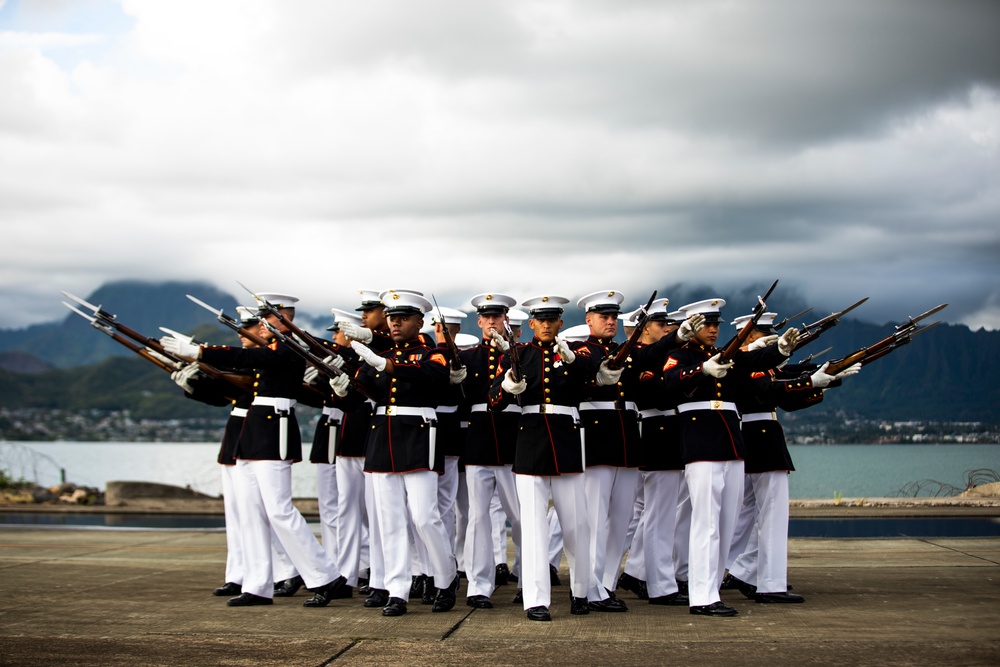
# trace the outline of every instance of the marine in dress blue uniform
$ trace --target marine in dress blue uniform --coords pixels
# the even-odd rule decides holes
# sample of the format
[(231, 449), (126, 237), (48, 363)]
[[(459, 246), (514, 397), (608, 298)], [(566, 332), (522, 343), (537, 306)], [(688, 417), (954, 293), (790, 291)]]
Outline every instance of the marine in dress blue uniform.
[(562, 296), (544, 295), (525, 300), (522, 304), (530, 313), (529, 325), (534, 333), (533, 341), (519, 350), (523, 378), (516, 380), (510, 372), (511, 354), (504, 354), (491, 390), (490, 398), (494, 411), (502, 411), (510, 404), (520, 402), (521, 414), (513, 468), (521, 512), (523, 605), (530, 620), (551, 621), (549, 609), (551, 595), (548, 562), (549, 528), (546, 513), (551, 496), (562, 527), (572, 582), (571, 614), (589, 613), (586, 597), (593, 575), (589, 554), (590, 537), (584, 479), (584, 455), (580, 435), (578, 406), (586, 383), (594, 377), (597, 367), (585, 349), (578, 355), (557, 336), (562, 324), (563, 305), (570, 301)]
[(704, 316), (705, 324), (688, 343), (668, 355), (664, 370), (664, 382), (667, 390), (675, 393), (685, 468), (685, 477), (691, 500), (689, 591), (691, 613), (710, 616), (733, 616), (736, 610), (723, 604), (719, 595), (726, 558), (743, 494), (743, 467), (744, 445), (740, 430), (739, 414), (734, 401), (733, 378), (726, 377), (770, 369), (783, 362), (790, 353), (798, 332), (793, 328), (785, 332), (779, 345), (752, 352), (739, 351), (732, 362), (719, 363), (719, 349), (714, 347), (719, 331), (720, 309), (726, 302), (721, 299), (709, 299), (684, 306), (680, 310), (687, 316), (697, 313)]
[[(365, 363), (354, 377), (377, 400), (366, 450), (365, 470), (372, 475), (372, 493), (381, 538), (385, 586), (390, 596), (382, 614), (395, 617), (407, 612), (406, 600), (410, 587), (407, 519), (411, 520), (428, 550), (437, 594), (432, 611), (447, 611), (454, 607), (458, 581), (455, 557), (449, 546), (437, 503), (437, 476), (441, 470), (441, 458), (437, 453), (435, 428), (437, 396), (449, 384), (448, 359), (418, 337), (424, 314), (432, 307), (427, 300), (416, 294), (397, 290), (382, 292), (379, 297), (384, 303), (394, 347), (380, 354), (360, 343), (353, 341), (352, 346)], [(359, 393), (350, 389), (345, 375), (331, 381), (335, 392), (349, 406), (363, 400)]]

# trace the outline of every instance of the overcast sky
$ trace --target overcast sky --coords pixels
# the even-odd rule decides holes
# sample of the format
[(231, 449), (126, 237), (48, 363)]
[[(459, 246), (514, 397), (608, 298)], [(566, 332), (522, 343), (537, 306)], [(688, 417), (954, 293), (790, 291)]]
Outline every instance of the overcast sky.
[(871, 297), (858, 316), (883, 323), (949, 301), (944, 320), (997, 330), (1000, 321), (1000, 2), (889, 0), (690, 1), (646, 0), (388, 0), (293, 2), (277, 0), (0, 0), (0, 300), (6, 329), (64, 317), (59, 289), (85, 295), (108, 281), (126, 278), (204, 280), (238, 296), (237, 280), (257, 289), (292, 292), (307, 313), (357, 305), (357, 289), (410, 288), (436, 293), (441, 304), (460, 307), (479, 291), (505, 291), (521, 299), (552, 291), (574, 299), (598, 289), (620, 289), (633, 302), (674, 283), (709, 284), (723, 297), (749, 283), (794, 285), (819, 312)]

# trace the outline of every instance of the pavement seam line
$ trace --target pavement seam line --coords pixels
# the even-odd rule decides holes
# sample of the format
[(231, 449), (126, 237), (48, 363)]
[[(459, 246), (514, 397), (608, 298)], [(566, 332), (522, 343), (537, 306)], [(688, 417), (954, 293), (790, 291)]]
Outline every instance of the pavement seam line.
[(350, 643), (327, 660), (319, 664), (317, 667), (326, 667), (331, 664), (338, 659), (343, 655), (354, 647), (360, 642), (356, 641), (351, 641)]
[(453, 633), (459, 629), (459, 627), (477, 610), (472, 609), (464, 616), (451, 628), (442, 636), (441, 641), (448, 639)]
[(928, 539), (918, 540), (919, 541), (940, 548), (964, 555), (965, 556), (979, 560), (996, 565), (1000, 565), (1000, 562), (982, 556), (971, 554), (965, 551), (952, 547), (934, 542)]

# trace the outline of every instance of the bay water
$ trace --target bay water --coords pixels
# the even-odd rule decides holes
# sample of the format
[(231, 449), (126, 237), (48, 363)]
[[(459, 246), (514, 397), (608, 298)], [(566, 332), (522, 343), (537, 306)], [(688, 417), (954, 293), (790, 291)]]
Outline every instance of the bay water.
[[(912, 496), (914, 483), (920, 483), (919, 496), (938, 495), (939, 486), (927, 480), (964, 488), (969, 470), (985, 469), (1000, 472), (1000, 445), (976, 444), (909, 444), (905, 445), (789, 445), (796, 471), (790, 477), (790, 494), (793, 499), (830, 498), (893, 497), (909, 485), (911, 491), (902, 495)], [(219, 443), (77, 442), (0, 442), (0, 465), (12, 478), (23, 478), (48, 487), (60, 483), (63, 470), (67, 482), (104, 489), (109, 481), (149, 481), (190, 488), (214, 496), (222, 494), (219, 467), (216, 461)], [(316, 498), (316, 480), (314, 466), (305, 462), (293, 466), (293, 493), (295, 497)], [(309, 444), (303, 443), (304, 458), (308, 459)]]

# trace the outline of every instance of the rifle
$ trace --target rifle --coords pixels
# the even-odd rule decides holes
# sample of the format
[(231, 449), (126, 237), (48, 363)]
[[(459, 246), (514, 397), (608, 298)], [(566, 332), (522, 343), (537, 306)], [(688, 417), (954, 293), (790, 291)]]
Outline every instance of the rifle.
[(297, 326), (276, 307), (250, 290), (243, 284), (238, 281), (236, 282), (244, 289), (260, 304), (261, 308), (277, 318), (279, 322), (285, 326), (288, 330), (306, 344), (314, 353), (323, 357), (328, 356), (333, 352), (322, 341)]
[(871, 347), (862, 348), (844, 358), (830, 362), (825, 372), (831, 375), (835, 375), (852, 365), (859, 362), (863, 365), (879, 358), (910, 342), (913, 336), (938, 324), (938, 322), (918, 328), (916, 323), (946, 307), (948, 304), (941, 304), (915, 317), (908, 318), (907, 322), (897, 326), (895, 332), (875, 343)]
[(648, 311), (657, 295), (657, 290), (654, 290), (645, 306), (641, 307), (639, 316), (632, 333), (623, 345), (617, 349), (615, 355), (609, 361), (607, 366), (609, 370), (617, 370), (623, 367), (628, 357), (635, 345), (641, 337), (648, 318)]
[[(523, 374), (517, 349), (517, 342), (509, 323), (509, 318), (505, 316), (504, 321), (504, 337), (507, 341), (509, 346), (508, 350), (511, 360), (511, 373), (515, 382), (519, 381), (523, 378)], [(516, 396), (517, 405), (521, 405), (521, 393)]]
[(330, 379), (343, 375), (347, 375), (350, 381), (351, 386), (366, 398), (374, 401), (375, 399), (366, 389), (349, 374), (339, 368), (329, 365), (307, 345), (289, 335), (285, 334), (265, 320), (263, 320), (264, 326), (274, 335), (276, 339), (285, 344), (296, 354), (301, 357), (308, 363), (316, 368), (325, 377)]
[(810, 307), (793, 316), (787, 317), (772, 325), (772, 326), (776, 331), (780, 330), (786, 326), (789, 321), (796, 319), (812, 311), (814, 309)]
[(820, 367), (816, 364), (812, 363), (813, 359), (822, 355), (830, 351), (833, 347), (829, 347), (821, 351), (809, 355), (800, 362), (790, 363), (782, 367), (783, 371), (794, 374), (809, 372), (813, 372)]
[[(104, 313), (104, 317), (87, 315), (72, 305), (64, 301), (63, 305), (90, 322), (91, 326), (109, 336), (118, 343), (167, 372), (172, 373), (188, 365), (188, 363), (168, 353), (156, 339), (147, 338), (113, 320), (114, 316), (96, 307), (95, 312)], [(196, 362), (201, 370), (211, 377), (226, 380), (241, 390), (247, 392), (252, 391), (252, 378), (232, 373), (225, 373), (203, 362)], [(149, 346), (153, 351), (133, 341), (136, 337), (156, 343)], [(116, 330), (121, 328), (126, 329), (133, 334), (132, 340), (119, 334)]]
[(724, 346), (719, 354), (718, 363), (724, 363), (730, 361), (736, 353), (743, 345), (752, 332), (757, 323), (766, 310), (766, 301), (770, 296), (779, 281), (776, 279), (769, 288), (763, 297), (758, 296), (758, 300), (752, 311), (752, 316), (745, 324), (743, 328)]
[[(452, 370), (458, 370), (463, 367), (459, 355), (459, 351), (441, 310), (433, 293), (431, 295), (440, 320), (443, 338), (452, 358), (451, 363)], [(459, 382), (458, 386), (463, 400), (466, 398), (465, 390), (463, 384)]]
[[(250, 376), (239, 373), (222, 371), (200, 360), (192, 363), (194, 363), (207, 375), (215, 379), (221, 379), (226, 381), (240, 389), (246, 393), (253, 393), (254, 384), (253, 380)], [(170, 329), (160, 326), (160, 330), (176, 338), (181, 338), (185, 335)]]
[[(110, 328), (114, 330), (169, 359), (178, 365), (170, 371), (180, 369), (188, 362), (170, 353), (160, 344), (159, 340), (145, 336), (117, 321), (116, 315), (104, 310), (100, 306), (96, 306), (70, 293), (62, 291), (62, 294), (81, 305), (93, 311), (93, 317), (86, 315), (69, 304), (63, 301), (66, 306), (86, 319), (90, 320), (93, 326), (110, 334)], [(98, 320), (103, 325), (99, 327)], [(117, 342), (125, 343), (115, 338)]]
[(840, 311), (831, 314), (811, 324), (805, 325), (801, 329), (799, 337), (792, 351), (796, 350), (813, 341), (826, 331), (838, 324), (841, 317), (866, 302), (869, 297), (866, 297)]
[(225, 314), (222, 309), (216, 309), (188, 293), (187, 298), (197, 304), (216, 315), (218, 321), (234, 331), (239, 335), (250, 340), (260, 347), (267, 347), (269, 342), (255, 333), (241, 326), (239, 322), (234, 318)]

